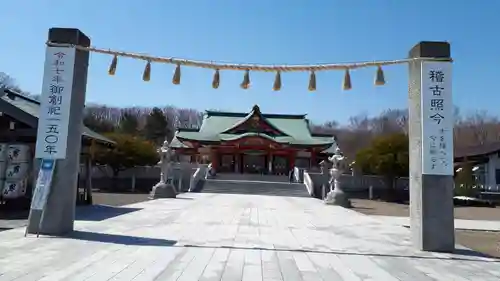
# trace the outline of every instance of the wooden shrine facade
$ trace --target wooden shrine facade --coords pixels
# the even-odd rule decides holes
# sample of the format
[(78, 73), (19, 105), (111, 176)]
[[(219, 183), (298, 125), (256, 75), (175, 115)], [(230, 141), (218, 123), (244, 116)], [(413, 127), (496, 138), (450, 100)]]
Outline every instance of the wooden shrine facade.
[(334, 145), (336, 147), (333, 136), (318, 135), (310, 133), (307, 120), (304, 115), (290, 115), (262, 114), (258, 106), (254, 106), (251, 113), (207, 112), (204, 118), (204, 122), (200, 129), (178, 129), (171, 145), (179, 155), (190, 156), (190, 160), (201, 162), (206, 161), (210, 162), (217, 172), (251, 173), (268, 174), (287, 174), (293, 167), (298, 166), (306, 168), (316, 165), (330, 154), (324, 152)]

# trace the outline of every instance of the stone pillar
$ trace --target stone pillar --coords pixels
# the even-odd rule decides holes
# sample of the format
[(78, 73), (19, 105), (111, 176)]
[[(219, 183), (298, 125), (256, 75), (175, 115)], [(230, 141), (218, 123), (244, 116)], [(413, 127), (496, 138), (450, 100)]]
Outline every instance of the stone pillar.
[[(76, 197), (78, 176), (80, 165), (80, 157), (82, 133), (83, 112), (84, 108), (86, 90), (89, 56), (88, 52), (76, 50), (75, 61), (70, 63), (74, 63), (74, 69), (72, 85), (72, 93), (69, 111), (69, 122), (67, 138), (66, 155), (65, 159), (58, 159), (53, 177), (51, 189), (44, 212), (44, 216), (40, 231), (41, 234), (53, 235), (60, 235), (72, 231), (74, 226)], [(84, 33), (77, 29), (69, 28), (50, 28), (48, 36), (48, 41), (55, 43), (66, 43), (84, 46), (90, 46), (90, 40)], [(27, 233), (37, 233), (42, 211), (31, 210), (27, 228)]]
[[(421, 144), (430, 141), (423, 138), (423, 128), (424, 122), (429, 122), (428, 116), (423, 116), (423, 107), (430, 106), (422, 103), (422, 92), (430, 90), (422, 87), (422, 82), (429, 78), (427, 73), (422, 73), (422, 61), (410, 62), (409, 69), (409, 139), (410, 161), (410, 219), (412, 242), (417, 249), (425, 251), (452, 252), (455, 248), (454, 217), (453, 192), (453, 175), (426, 173), (423, 167), (429, 163), (423, 161), (424, 153), (428, 153), (428, 148)], [(441, 58), (445, 60), (450, 58), (450, 44), (445, 42), (421, 42), (412, 48), (409, 54), (410, 58)], [(447, 144), (453, 152), (453, 140)], [(448, 73), (447, 79), (451, 79), (451, 73)], [(452, 108), (452, 104), (444, 105)], [(452, 168), (454, 163), (449, 163)], [(448, 122), (451, 117), (447, 120), (442, 120)], [(446, 90), (451, 92), (451, 88)]]

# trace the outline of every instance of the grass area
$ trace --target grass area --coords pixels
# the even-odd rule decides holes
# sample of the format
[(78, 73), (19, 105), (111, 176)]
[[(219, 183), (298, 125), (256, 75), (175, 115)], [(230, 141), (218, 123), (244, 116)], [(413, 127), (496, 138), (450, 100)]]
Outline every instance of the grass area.
[(97, 192), (93, 192), (92, 195), (93, 200), (93, 204), (97, 204), (115, 206), (120, 206), (137, 203), (147, 201), (149, 194), (139, 193), (117, 193)]
[[(500, 258), (500, 233), (496, 232), (464, 230), (456, 230), (455, 235), (457, 243), (474, 250), (494, 257)], [(353, 206), (353, 210), (369, 215), (373, 215), (407, 217), (409, 216), (409, 206), (405, 204), (391, 203), (387, 202), (362, 199), (352, 199)], [(500, 208), (476, 207), (455, 207), (455, 219), (482, 220), (500, 221)]]
[[(362, 199), (352, 199), (354, 209), (362, 213), (370, 215), (379, 215), (390, 216), (409, 217), (409, 205), (407, 204), (394, 203), (381, 201)], [(500, 221), (500, 208), (480, 207), (455, 207), (454, 212), (456, 219), (477, 220), (487, 220)]]
[(456, 230), (455, 235), (457, 243), (474, 250), (488, 255), (493, 257), (500, 258), (500, 233), (496, 232), (481, 231), (463, 230)]

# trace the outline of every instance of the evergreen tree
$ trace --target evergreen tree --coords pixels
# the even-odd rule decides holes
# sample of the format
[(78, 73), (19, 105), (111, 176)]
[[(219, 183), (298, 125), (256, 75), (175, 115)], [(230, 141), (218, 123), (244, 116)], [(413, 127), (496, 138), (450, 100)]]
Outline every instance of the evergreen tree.
[(169, 125), (168, 119), (160, 108), (154, 107), (146, 119), (146, 123), (144, 129), (145, 138), (158, 145), (162, 144), (165, 139), (169, 140), (173, 137), (173, 133)]
[(113, 177), (116, 178), (121, 171), (138, 166), (151, 166), (156, 165), (159, 159), (155, 147), (152, 143), (134, 135), (131, 135), (119, 133), (107, 133), (106, 136), (115, 142), (115, 146), (111, 148), (105, 147), (98, 147), (95, 153), (95, 160), (97, 164), (109, 166), (113, 171)]
[(122, 117), (119, 124), (119, 129), (120, 133), (133, 135), (138, 133), (138, 126), (139, 124), (137, 116), (131, 113), (127, 112), (125, 112), (122, 116)]
[(88, 114), (84, 116), (84, 118), (83, 122), (85, 126), (98, 133), (107, 133), (112, 132), (116, 129), (114, 125), (111, 121), (100, 118), (97, 117), (91, 114)]
[(399, 177), (407, 177), (409, 173), (409, 145), (408, 136), (401, 133), (396, 134), (386, 135), (375, 138), (369, 147), (359, 150), (356, 156), (355, 166), (356, 164), (362, 170), (364, 174), (375, 175), (379, 175), (384, 177), (388, 187), (386, 196), (389, 201), (397, 201), (402, 200), (395, 187), (396, 182), (394, 181)]

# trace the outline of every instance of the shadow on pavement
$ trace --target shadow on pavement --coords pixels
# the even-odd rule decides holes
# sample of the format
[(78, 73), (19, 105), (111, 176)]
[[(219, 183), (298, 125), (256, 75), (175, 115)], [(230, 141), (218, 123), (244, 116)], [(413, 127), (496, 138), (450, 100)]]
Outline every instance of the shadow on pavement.
[(117, 207), (102, 205), (92, 205), (90, 206), (81, 206), (76, 209), (76, 213), (75, 218), (76, 220), (85, 221), (101, 221), (123, 215), (137, 211), (142, 210), (142, 208), (121, 207)]
[[(366, 253), (358, 252), (328, 250), (302, 249), (280, 248), (251, 247), (224, 246), (220, 246), (217, 248), (222, 248), (244, 250), (260, 250), (282, 252), (292, 252), (315, 253), (325, 254), (344, 255), (362, 256), (383, 257), (399, 258), (418, 259), (441, 260), (447, 260), (470, 261), (490, 263), (500, 263), (500, 259), (470, 250), (464, 249), (457, 250), (452, 255), (458, 255), (456, 256), (443, 257), (435, 256), (413, 255), (391, 254)], [(214, 248), (213, 246), (195, 245), (175, 245), (175, 247), (202, 248)], [(475, 259), (471, 257), (489, 258), (487, 260)], [(459, 256), (469, 256), (470, 258)]]
[(169, 246), (173, 246), (178, 242), (173, 240), (152, 238), (122, 235), (101, 233), (81, 231), (75, 231), (62, 237), (68, 238), (86, 241), (98, 242), (116, 244), (126, 245), (141, 246), (163, 246), (167, 247)]
[(466, 256), (477, 257), (494, 259), (498, 260), (499, 263), (500, 261), (500, 259), (497, 258), (480, 252), (469, 249), (463, 248), (458, 248), (452, 253), (457, 255)]
[(4, 209), (0, 210), (0, 219), (5, 220), (18, 220), (27, 219), (29, 214), (29, 210), (2, 210)]

